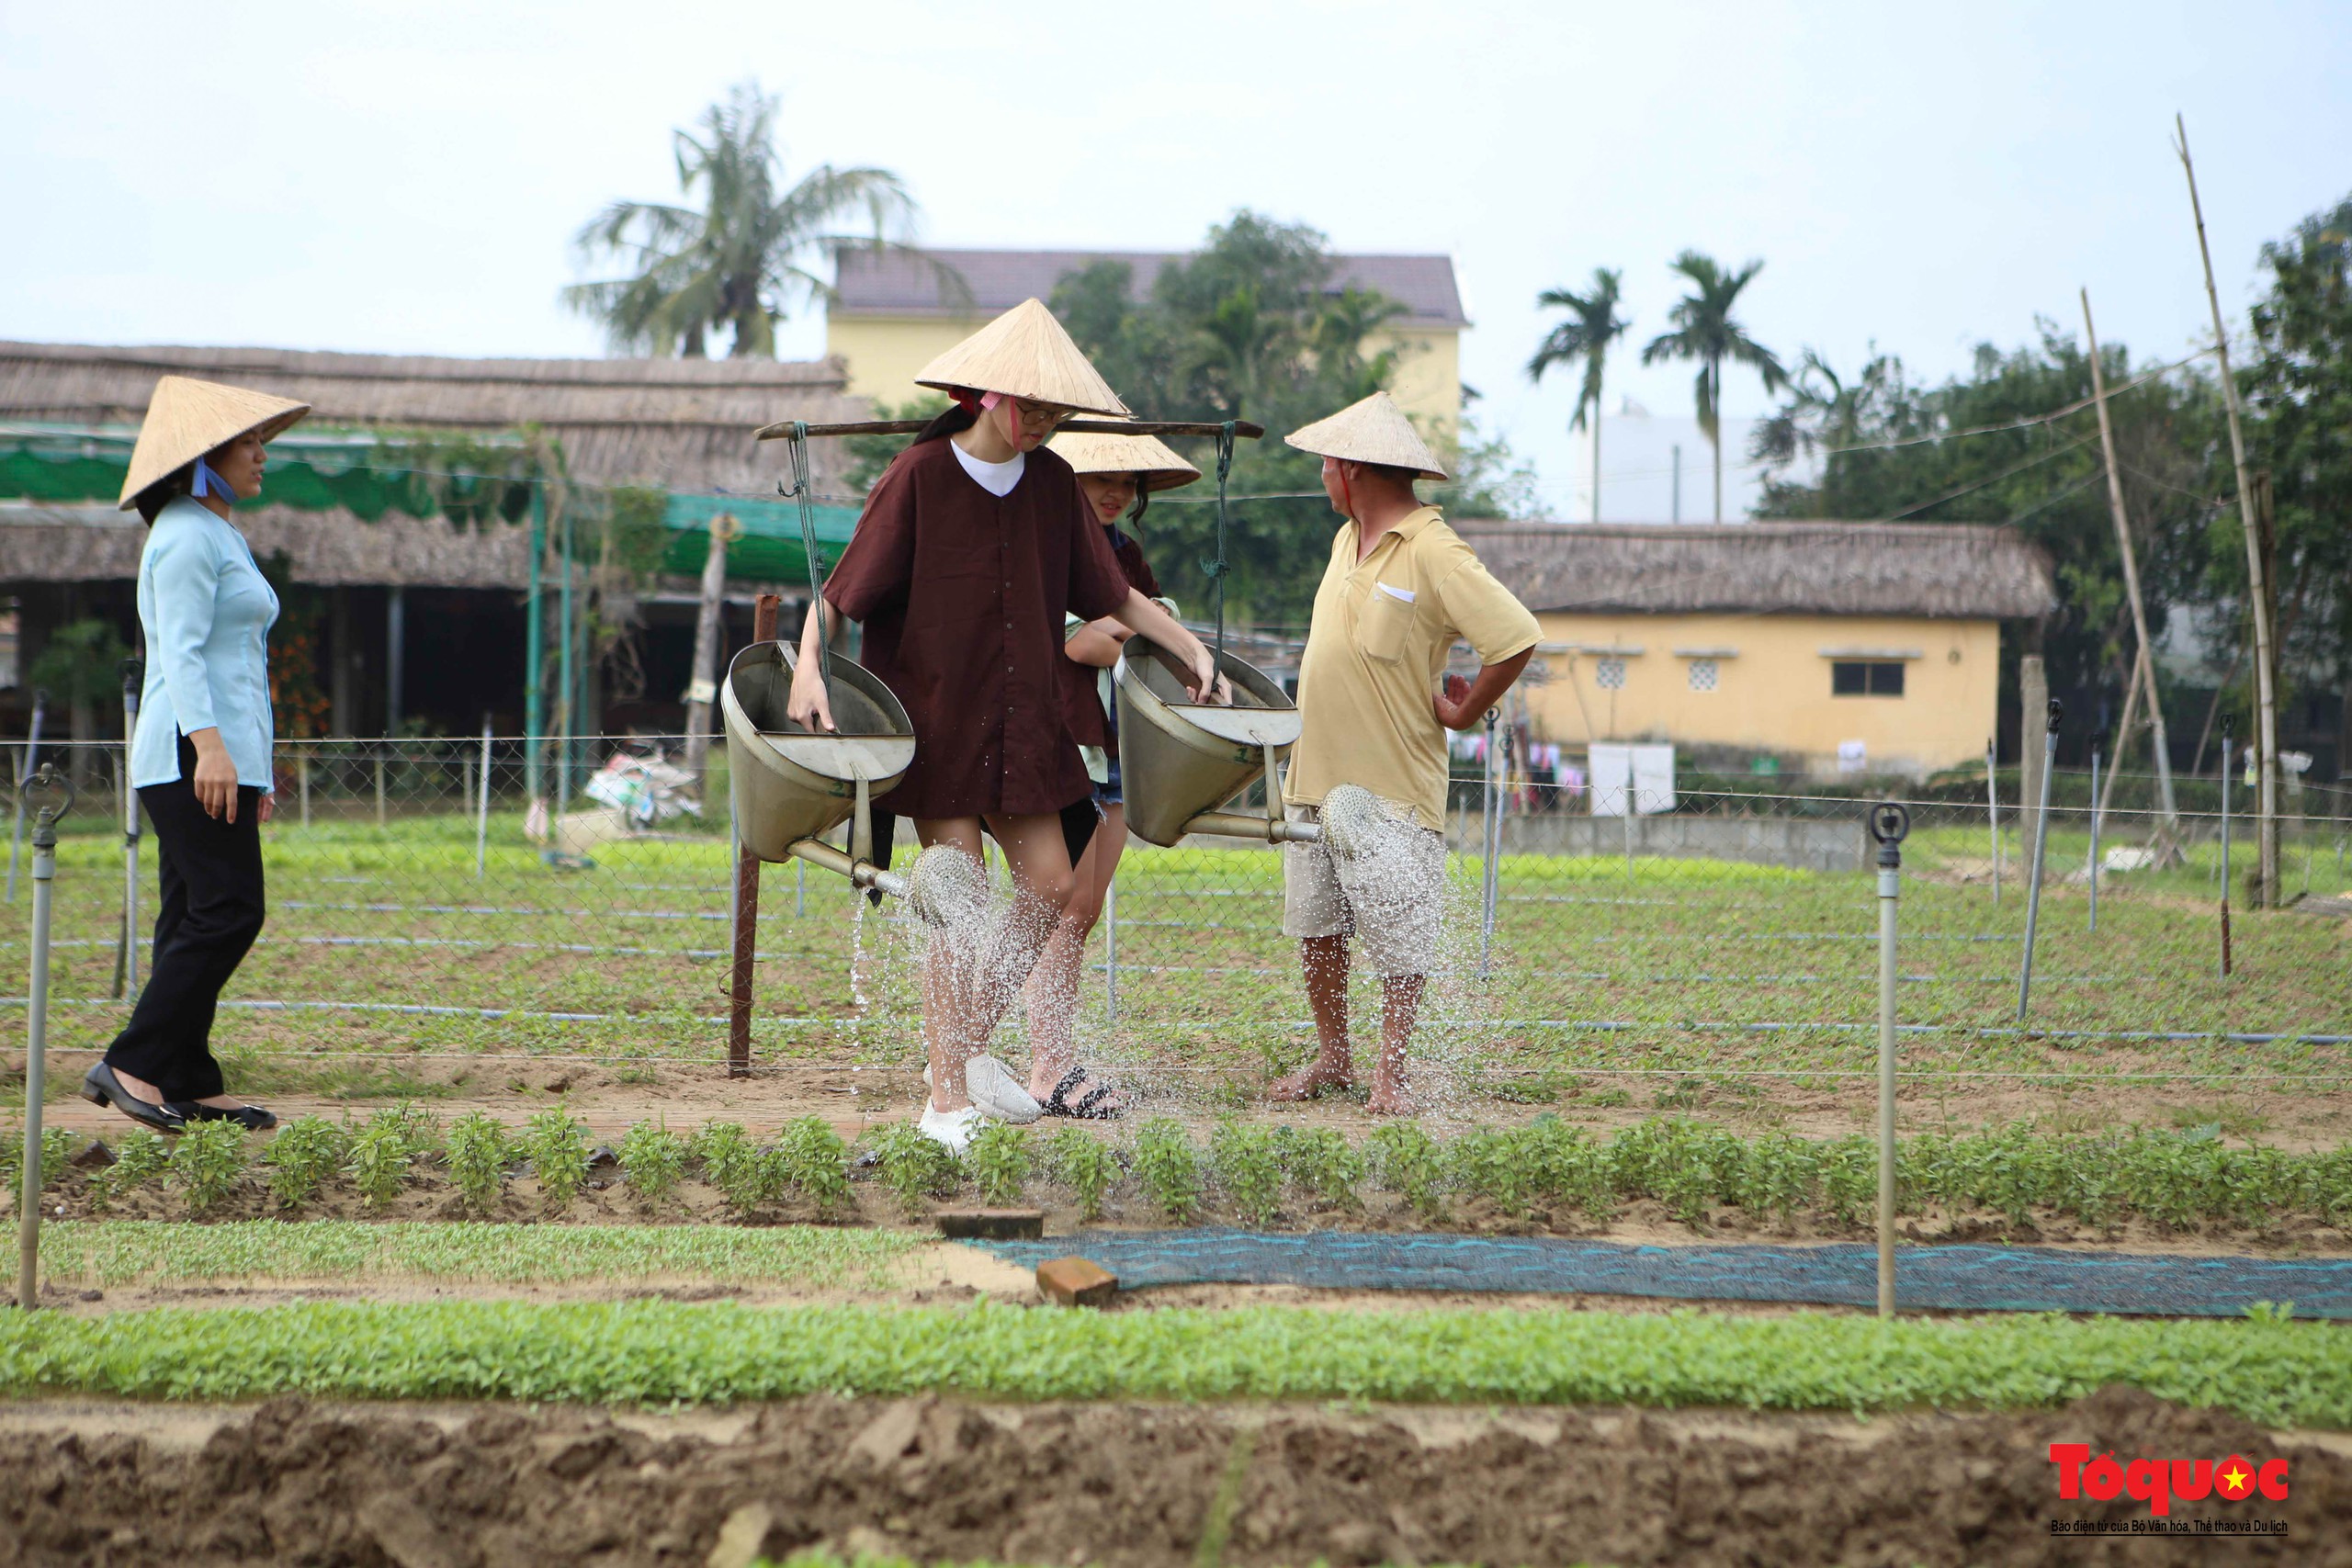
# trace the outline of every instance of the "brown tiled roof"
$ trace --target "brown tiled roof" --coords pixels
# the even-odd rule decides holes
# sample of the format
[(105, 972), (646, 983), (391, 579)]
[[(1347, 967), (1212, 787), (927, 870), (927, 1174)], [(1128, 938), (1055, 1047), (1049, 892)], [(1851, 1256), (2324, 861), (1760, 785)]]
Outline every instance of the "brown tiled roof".
[[(1183, 253), (1097, 251), (926, 250), (920, 254), (844, 248), (837, 256), (837, 299), (831, 309), (840, 315), (987, 316), (1010, 308), (1031, 297), (1048, 300), (1059, 279), (1098, 260), (1128, 264), (1137, 298), (1148, 295), (1163, 266), (1187, 258)], [(1330, 291), (1351, 286), (1376, 290), (1407, 307), (1401, 324), (1430, 327), (1466, 327), (1451, 258), (1442, 254), (1359, 254), (1334, 256)], [(952, 269), (969, 291), (969, 302), (953, 299), (939, 268)]]
[(2052, 565), (2045, 552), (2009, 527), (1981, 525), (1860, 522), (1759, 522), (1722, 525), (1512, 524), (1456, 520), (1453, 525), (1498, 579), (1533, 611), (1600, 613), (1758, 613), (1986, 618), (2037, 617), (2057, 607)]

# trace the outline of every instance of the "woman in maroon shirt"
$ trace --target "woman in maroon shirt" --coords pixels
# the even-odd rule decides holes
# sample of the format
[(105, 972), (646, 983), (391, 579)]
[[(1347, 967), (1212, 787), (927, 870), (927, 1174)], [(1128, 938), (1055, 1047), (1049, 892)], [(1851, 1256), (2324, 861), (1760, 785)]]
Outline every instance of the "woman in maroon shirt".
[[(893, 814), (912, 818), (922, 845), (951, 844), (978, 863), (984, 828), (1004, 849), (1016, 897), (989, 964), (988, 995), (961, 996), (945, 943), (933, 943), (925, 977), (925, 1035), (933, 1080), (922, 1130), (959, 1153), (982, 1120), (967, 1089), (966, 1063), (980, 1054), (1069, 901), (1075, 876), (1061, 813), (1090, 800), (1092, 785), (1064, 717), (1059, 671), (1064, 617), (1109, 618), (1172, 649), (1195, 671), (1194, 693), (1211, 686), (1213, 658), (1197, 638), (1128, 583), (1068, 463), (1041, 445), (1071, 412), (1126, 412), (1041, 303), (1030, 299), (932, 364), (918, 380), (944, 387), (957, 401), (895, 459), (869, 495), (854, 536), (822, 590), (825, 604), (865, 627), (864, 662), (905, 705), (918, 742), (914, 762), (885, 800)], [(833, 728), (818, 661), (818, 606), (811, 605), (792, 687), (789, 716), (813, 728)]]
[[(1083, 621), (1071, 617), (1060, 663), (1065, 718), (1096, 780), (1094, 796), (1102, 822), (1075, 868), (1075, 888), (1026, 987), (1026, 1009), (1034, 1055), (1027, 1091), (1040, 1101), (1045, 1114), (1102, 1120), (1122, 1114), (1125, 1104), (1112, 1086), (1075, 1060), (1072, 1035), (1085, 943), (1102, 912), (1126, 840), (1114, 700), (1110, 691), (1110, 671), (1119, 659), (1128, 628), (1111, 618)], [(1069, 461), (1129, 586), (1173, 613), (1135, 537), (1119, 526), (1124, 517), (1132, 527), (1141, 517), (1153, 492), (1194, 482), (1201, 473), (1154, 436), (1072, 432), (1054, 438), (1050, 449)]]

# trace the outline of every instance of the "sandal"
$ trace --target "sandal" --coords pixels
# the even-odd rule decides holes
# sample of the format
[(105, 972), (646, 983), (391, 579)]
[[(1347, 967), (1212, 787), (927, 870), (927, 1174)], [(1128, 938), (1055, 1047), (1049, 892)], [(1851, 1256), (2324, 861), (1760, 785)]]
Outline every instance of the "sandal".
[(1094, 1076), (1090, 1069), (1082, 1066), (1074, 1066), (1063, 1075), (1040, 1108), (1043, 1116), (1091, 1120), (1110, 1120), (1121, 1118), (1126, 1110), (1124, 1104), (1105, 1108), (1102, 1102), (1119, 1093), (1108, 1081), (1097, 1080), (1095, 1088), (1073, 1103), (1069, 1097), (1072, 1090)]

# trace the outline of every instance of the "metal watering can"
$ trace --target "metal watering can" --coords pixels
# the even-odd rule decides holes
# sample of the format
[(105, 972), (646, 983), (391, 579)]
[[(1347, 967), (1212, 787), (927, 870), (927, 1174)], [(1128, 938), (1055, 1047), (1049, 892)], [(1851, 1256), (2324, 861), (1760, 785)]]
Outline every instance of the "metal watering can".
[[(1193, 702), (1185, 694), (1186, 669), (1172, 653), (1139, 636), (1129, 638), (1114, 672), (1123, 786), (1128, 829), (1148, 843), (1170, 847), (1187, 833), (1257, 838), (1271, 842), (1321, 841), (1319, 825), (1284, 820), (1276, 768), (1301, 734), (1301, 716), (1277, 682), (1229, 652), (1217, 653), (1218, 668), (1234, 690), (1232, 705)], [(1261, 777), (1267, 786), (1266, 816), (1261, 818), (1220, 809)]]
[[(779, 640), (751, 645), (734, 658), (720, 693), (734, 819), (744, 844), (762, 861), (802, 860), (851, 879), (854, 885), (906, 897), (908, 880), (873, 864), (871, 800), (896, 786), (914, 759), (916, 744), (904, 706), (875, 675), (838, 654), (826, 660), (827, 693), (839, 733), (813, 732), (788, 718), (787, 708), (796, 650)], [(847, 853), (821, 838), (846, 820), (854, 823)]]

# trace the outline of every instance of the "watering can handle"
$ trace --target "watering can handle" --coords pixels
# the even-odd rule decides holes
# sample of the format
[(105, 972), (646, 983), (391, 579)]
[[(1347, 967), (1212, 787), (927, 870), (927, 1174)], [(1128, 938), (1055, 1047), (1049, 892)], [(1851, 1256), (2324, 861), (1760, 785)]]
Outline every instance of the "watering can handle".
[(872, 814), (870, 807), (870, 782), (863, 775), (855, 781), (855, 807), (851, 834), (850, 853), (854, 862), (870, 863), (874, 862)]
[(1271, 825), (1283, 821), (1283, 804), (1277, 773), (1276, 748), (1272, 741), (1261, 742), (1263, 761), (1267, 819)]

